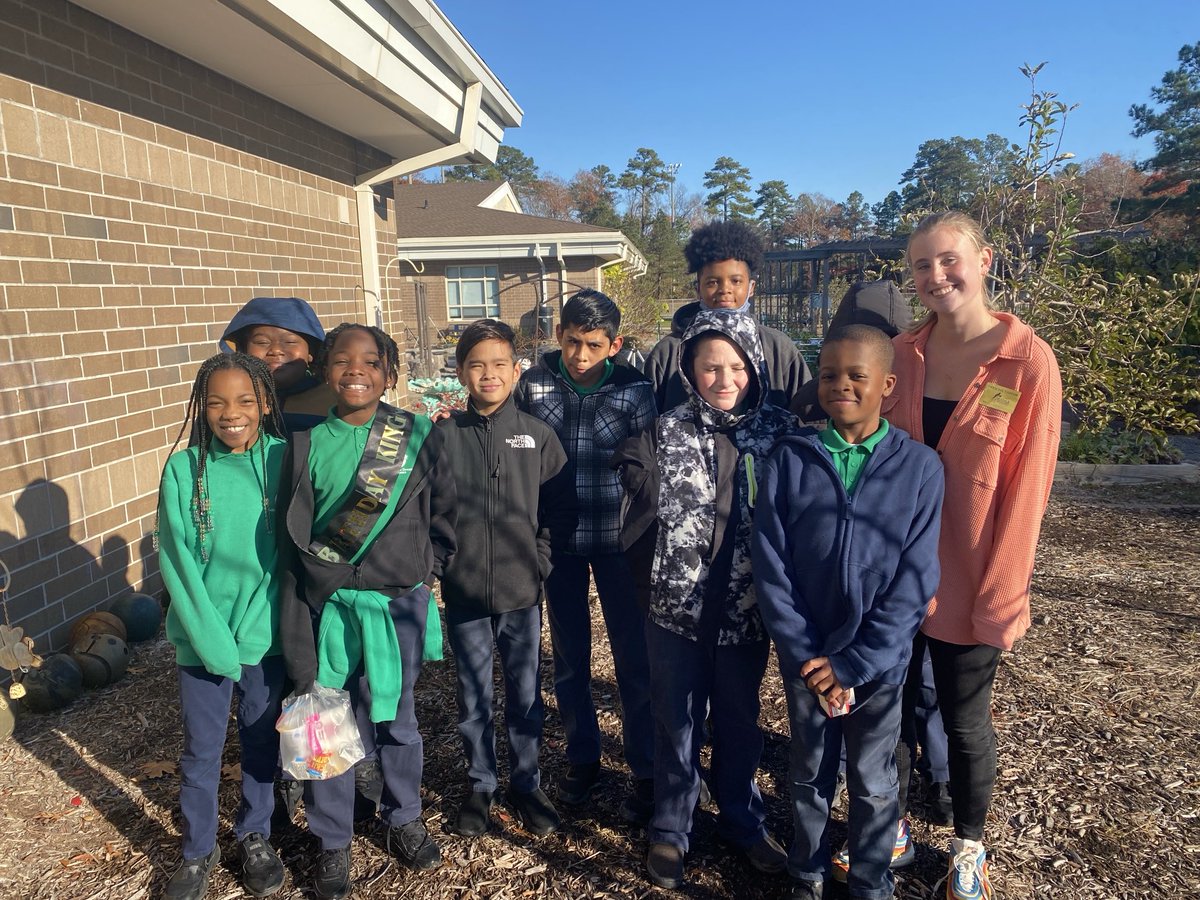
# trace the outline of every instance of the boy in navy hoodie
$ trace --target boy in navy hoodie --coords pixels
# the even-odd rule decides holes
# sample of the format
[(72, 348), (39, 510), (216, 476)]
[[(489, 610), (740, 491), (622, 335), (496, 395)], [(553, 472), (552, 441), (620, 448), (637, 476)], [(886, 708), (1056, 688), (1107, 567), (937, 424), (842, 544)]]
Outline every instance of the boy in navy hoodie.
[(854, 325), (830, 333), (820, 354), (818, 400), (832, 421), (823, 433), (807, 430), (779, 441), (766, 464), (756, 510), (752, 565), (761, 615), (776, 646), (788, 703), (791, 734), (790, 778), (795, 829), (788, 866), (797, 900), (820, 898), (831, 867), (828, 827), (843, 738), (846, 744), (849, 803), (849, 889), (851, 898), (886, 900), (894, 895), (890, 868), (898, 818), (898, 788), (894, 754), (899, 734), (902, 688), (911, 654), (911, 642), (941, 577), (937, 553), (943, 485), (942, 465), (935, 452), (880, 418), (881, 402), (894, 388), (892, 344), (879, 329)]
[(457, 542), (468, 551), (456, 554), (441, 580), (449, 637), (456, 661), (459, 730), (467, 760), (469, 787), (451, 829), (462, 836), (476, 836), (486, 832), (497, 789), (497, 765), (493, 719), (493, 644), (499, 649), (505, 689), (505, 717), (510, 765), (507, 800), (527, 830), (541, 836), (557, 829), (560, 817), (540, 786), (539, 752), (543, 723), (540, 665), (542, 583), (550, 571), (551, 545), (560, 546), (573, 532), (577, 514), (574, 487), (561, 443), (550, 426), (518, 410), (510, 397), (517, 372), (514, 330), (503, 322), (485, 318), (467, 326), (456, 346), (457, 376), (469, 393), (467, 409), (439, 422), (455, 480), (458, 499)]

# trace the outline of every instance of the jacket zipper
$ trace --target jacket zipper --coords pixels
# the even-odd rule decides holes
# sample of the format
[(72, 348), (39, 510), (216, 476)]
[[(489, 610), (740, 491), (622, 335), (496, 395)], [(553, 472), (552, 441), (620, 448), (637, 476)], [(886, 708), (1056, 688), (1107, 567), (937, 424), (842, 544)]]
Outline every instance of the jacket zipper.
[(493, 495), (498, 485), (499, 465), (498, 459), (493, 463), (493, 452), (492, 448), (493, 428), (491, 417), (483, 419), (484, 425), (484, 454), (488, 471), (488, 483), (486, 487), (485, 514), (485, 556), (487, 561), (486, 594), (489, 614), (495, 614), (495, 604), (493, 577), (494, 567), (492, 537), (492, 530), (494, 526), (494, 500)]

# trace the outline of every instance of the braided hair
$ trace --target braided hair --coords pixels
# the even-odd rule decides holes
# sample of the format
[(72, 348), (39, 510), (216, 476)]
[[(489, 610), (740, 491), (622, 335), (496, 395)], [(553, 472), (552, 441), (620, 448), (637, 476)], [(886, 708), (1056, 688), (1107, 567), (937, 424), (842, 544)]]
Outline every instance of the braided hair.
[[(266, 473), (266, 451), (263, 439), (265, 433), (280, 438), (287, 437), (271, 372), (265, 361), (239, 352), (216, 354), (202, 363), (195, 379), (183, 422), (168, 456), (178, 448), (185, 433), (189, 434), (187, 446), (198, 448), (198, 462), (191, 505), (192, 519), (197, 534), (201, 561), (209, 561), (207, 539), (213, 530), (206, 480), (206, 468), (209, 446), (212, 436), (206, 413), (209, 381), (214, 372), (234, 369), (244, 371), (251, 382), (259, 412), (259, 423), (256, 444), (262, 468), (262, 501), (268, 532), (273, 530)], [(156, 512), (153, 542), (156, 550), (159, 546), (159, 520)]]
[(348, 322), (344, 322), (327, 332), (319, 359), (318, 368), (323, 373), (327, 373), (328, 359), (339, 336), (348, 331), (356, 329), (370, 334), (375, 341), (379, 354), (385, 361), (384, 379), (386, 388), (391, 389), (397, 385), (400, 362), (398, 345), (392, 337), (378, 327)]

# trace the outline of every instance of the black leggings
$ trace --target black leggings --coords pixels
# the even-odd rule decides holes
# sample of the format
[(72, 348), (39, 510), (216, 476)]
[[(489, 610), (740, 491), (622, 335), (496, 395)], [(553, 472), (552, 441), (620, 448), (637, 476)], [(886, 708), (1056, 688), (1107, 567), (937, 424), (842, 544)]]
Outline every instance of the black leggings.
[(914, 640), (913, 658), (903, 697), (902, 738), (897, 748), (897, 761), (900, 790), (900, 816), (906, 814), (908, 785), (911, 774), (912, 758), (905, 737), (915, 732), (915, 703), (920, 684), (920, 667), (926, 644), (929, 650), (939, 704), (947, 737), (950, 787), (956, 836), (982, 842), (986, 817), (991, 801), (997, 770), (996, 738), (991, 715), (991, 696), (1001, 650), (987, 645), (960, 645), (944, 642), (919, 633)]

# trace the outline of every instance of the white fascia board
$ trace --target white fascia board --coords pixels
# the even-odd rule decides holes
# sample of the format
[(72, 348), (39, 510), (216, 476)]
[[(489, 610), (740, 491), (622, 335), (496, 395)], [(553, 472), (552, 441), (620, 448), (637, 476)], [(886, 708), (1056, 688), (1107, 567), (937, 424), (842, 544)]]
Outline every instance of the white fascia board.
[(426, 238), (399, 239), (396, 245), (399, 256), (416, 260), (438, 261), (472, 259), (484, 259), (547, 258), (592, 256), (608, 262), (624, 261), (633, 268), (644, 270), (646, 262), (622, 234), (609, 239), (593, 233), (565, 234), (452, 237), (434, 239)]

